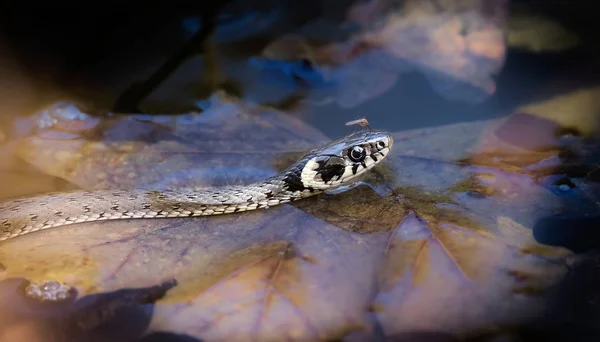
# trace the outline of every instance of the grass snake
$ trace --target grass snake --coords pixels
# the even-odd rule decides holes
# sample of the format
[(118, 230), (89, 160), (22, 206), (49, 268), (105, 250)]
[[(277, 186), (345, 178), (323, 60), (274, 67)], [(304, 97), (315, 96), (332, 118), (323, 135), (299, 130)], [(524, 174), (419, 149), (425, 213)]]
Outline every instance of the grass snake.
[(393, 137), (387, 132), (365, 130), (351, 133), (320, 148), (314, 149), (288, 168), (274, 176), (250, 185), (199, 189), (188, 188), (156, 191), (144, 190), (107, 190), (64, 192), (11, 200), (0, 203), (0, 241), (9, 239), (37, 231), (76, 223), (115, 219), (183, 217), (205, 216), (234, 213), (266, 208), (312, 196), (322, 192), (350, 184), (359, 176), (383, 160), (389, 152), (393, 143)]

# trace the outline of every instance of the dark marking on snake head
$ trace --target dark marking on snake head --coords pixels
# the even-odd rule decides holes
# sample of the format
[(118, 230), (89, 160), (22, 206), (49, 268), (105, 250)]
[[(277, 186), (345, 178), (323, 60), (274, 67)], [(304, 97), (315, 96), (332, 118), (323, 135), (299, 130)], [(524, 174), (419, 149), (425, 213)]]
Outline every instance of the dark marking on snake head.
[(120, 210), (119, 209), (119, 206), (117, 205), (115, 205), (111, 207), (111, 210), (116, 211)]
[(329, 182), (331, 180), (335, 177), (338, 179), (343, 175), (345, 167), (343, 166), (332, 166), (334, 167), (329, 167), (322, 170), (317, 173), (325, 183)]
[(359, 164), (354, 164), (352, 167), (352, 172), (355, 176), (358, 170)]
[(316, 170), (318, 175), (320, 175), (321, 179), (326, 183), (333, 179), (333, 177), (337, 177), (338, 180), (343, 174), (345, 170), (346, 164), (343, 158), (336, 156), (326, 156), (316, 159), (318, 166)]

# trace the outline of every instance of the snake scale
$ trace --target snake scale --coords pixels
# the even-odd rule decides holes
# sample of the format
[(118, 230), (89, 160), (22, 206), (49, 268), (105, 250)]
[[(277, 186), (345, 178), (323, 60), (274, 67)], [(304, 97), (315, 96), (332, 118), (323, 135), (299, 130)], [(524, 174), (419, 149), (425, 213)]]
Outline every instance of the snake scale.
[(274, 176), (254, 184), (220, 188), (164, 190), (159, 191), (139, 190), (113, 190), (83, 191), (56, 193), (12, 200), (0, 203), (0, 242), (36, 231), (78, 223), (114, 219), (181, 217), (205, 216), (234, 213), (266, 208), (312, 196), (325, 191), (349, 184), (358, 176), (371, 169), (388, 155), (393, 143), (393, 138), (389, 133), (369, 130), (351, 133), (320, 148), (311, 151), (287, 169)]

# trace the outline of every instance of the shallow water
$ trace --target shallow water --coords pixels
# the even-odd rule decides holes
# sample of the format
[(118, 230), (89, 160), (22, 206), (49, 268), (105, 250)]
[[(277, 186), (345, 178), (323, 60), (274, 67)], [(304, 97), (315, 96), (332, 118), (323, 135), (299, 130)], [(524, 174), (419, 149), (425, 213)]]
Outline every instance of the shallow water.
[[(174, 223), (158, 228), (150, 222), (122, 227), (119, 223), (93, 224), (85, 233), (71, 228), (48, 233), (47, 237), (65, 244), (50, 244), (32, 235), (4, 245), (0, 274), (63, 277), (92, 292), (98, 286), (103, 294), (86, 297), (81, 306), (97, 301), (101, 308), (123, 305), (112, 325), (94, 332), (96, 315), (77, 308), (41, 309), (17, 296), (1, 296), (25, 331), (51, 331), (61, 324), (76, 330), (87, 325), (99, 340), (123, 332), (136, 339), (153, 318), (156, 333), (147, 338), (182, 341), (192, 337), (220, 340), (230, 332), (270, 333), (288, 323), (299, 330), (283, 329), (290, 336), (340, 336), (327, 330), (328, 323), (341, 329), (374, 321), (368, 332), (356, 330), (342, 339), (383, 341), (390, 333), (401, 340), (456, 340), (450, 333), (477, 324), (508, 322), (505, 330), (474, 334), (478, 340), (558, 340), (596, 332), (600, 309), (597, 298), (599, 237), (595, 228), (599, 223), (597, 175), (589, 177), (589, 168), (598, 163), (598, 153), (589, 155), (587, 160), (531, 179), (514, 169), (541, 170), (557, 166), (554, 151), (541, 151), (542, 161), (494, 154), (498, 138), (512, 143), (507, 150), (517, 153), (527, 143), (543, 145), (542, 140), (554, 138), (554, 121), (565, 131), (593, 135), (599, 121), (600, 97), (596, 46), (590, 44), (590, 32), (562, 17), (583, 39), (582, 45), (569, 51), (534, 52), (508, 48), (505, 62), (495, 79), (496, 91), (480, 103), (449, 100), (432, 79), (417, 70), (400, 72), (394, 86), (349, 109), (334, 102), (324, 105), (307, 104), (294, 107), (288, 114), (307, 122), (308, 126), (279, 125), (278, 118), (261, 121), (264, 136), (289, 137), (293, 146), (279, 144), (282, 153), (309, 146), (311, 137), (337, 137), (351, 130), (343, 123), (365, 116), (372, 127), (399, 134), (389, 168), (370, 179), (373, 188), (272, 209), (277, 221), (257, 212), (239, 220), (233, 217)], [(216, 44), (214, 60), (197, 56), (187, 61), (138, 106), (140, 113), (178, 113), (192, 108), (207, 109), (201, 94), (223, 78), (240, 81), (244, 101), (275, 102), (306, 88), (317, 93), (317, 103), (331, 88), (307, 87), (289, 74), (298, 71), (286, 63), (266, 71), (255, 67), (247, 58), (248, 52), (230, 42), (225, 30), (223, 44)], [(50, 153), (31, 163), (43, 171), (57, 165), (56, 173), (83, 187), (125, 184), (163, 186), (196, 178), (225, 183), (230, 174), (245, 179), (268, 176), (275, 171), (269, 156), (262, 167), (247, 168), (255, 157), (249, 144), (266, 144), (260, 137), (243, 137), (244, 130), (227, 131), (240, 140), (233, 145), (217, 138), (193, 140), (193, 130), (185, 130), (165, 148), (201, 146), (208, 156), (212, 148), (245, 150), (241, 156), (230, 158), (243, 167), (222, 166), (223, 157), (188, 159), (137, 165), (134, 157), (120, 172), (108, 150), (85, 172), (72, 167), (63, 170)], [(133, 82), (148, 77), (188, 34), (173, 38), (165, 33), (109, 57), (74, 70), (62, 85), (73, 90), (66, 98), (97, 101), (98, 108), (109, 110), (120, 93)], [(468, 156), (469, 171), (482, 177), (477, 191), (465, 187), (472, 181), (455, 161)], [(140, 140), (172, 136), (143, 123), (137, 125)], [(486, 132), (485, 120), (514, 117), (518, 127), (492, 122), (508, 129)], [(247, 118), (219, 113), (202, 119), (246, 122)], [(125, 73), (102, 73), (116, 62), (129, 67)], [(152, 303), (175, 285), (174, 295), (157, 305), (139, 303)], [(39, 137), (65, 140), (55, 148), (73, 148), (65, 135)], [(250, 40), (243, 48), (258, 54), (264, 46)], [(139, 58), (139, 51), (157, 44), (153, 57)], [(136, 172), (170, 176), (141, 179), (127, 176)], [(53, 102), (55, 96), (37, 94), (31, 102)], [(534, 320), (527, 328), (509, 326), (521, 318)], [(1, 284), (0, 291), (14, 291), (15, 279)], [(260, 296), (264, 284), (263, 305), (247, 304)], [(18, 335), (8, 321), (0, 330)], [(181, 21), (175, 21), (169, 32), (181, 32)], [(100, 184), (95, 171), (102, 167), (106, 169)], [(127, 138), (128, 126), (113, 134)], [(368, 83), (376, 89), (390, 79)], [(450, 188), (452, 199), (436, 193)], [(470, 214), (479, 217), (482, 226), (472, 223)], [(372, 320), (361, 317), (367, 305)], [(313, 79), (309, 69), (302, 69), (302, 76)], [(168, 115), (156, 120), (168, 127)], [(517, 195), (503, 200), (501, 192)], [(551, 119), (537, 121), (526, 114)], [(569, 270), (560, 262), (566, 254)], [(294, 141), (293, 132), (307, 139)], [(177, 277), (177, 284), (160, 277)], [(438, 225), (434, 217), (451, 222)], [(444, 127), (457, 122), (471, 125)], [(403, 271), (403, 262), (414, 267)], [(123, 321), (130, 328), (118, 330)], [(436, 323), (446, 330), (434, 331)], [(19, 262), (21, 252), (27, 262)]]

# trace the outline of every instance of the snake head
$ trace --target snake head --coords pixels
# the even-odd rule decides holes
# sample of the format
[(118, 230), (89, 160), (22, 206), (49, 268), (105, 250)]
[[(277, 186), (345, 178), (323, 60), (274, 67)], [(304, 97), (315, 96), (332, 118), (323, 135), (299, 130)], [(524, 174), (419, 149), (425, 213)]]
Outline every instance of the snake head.
[(393, 144), (393, 138), (388, 132), (371, 131), (361, 131), (352, 133), (332, 142), (321, 148), (311, 151), (312, 158), (308, 159), (301, 172), (300, 179), (305, 188), (324, 190), (352, 183), (354, 179), (381, 162), (388, 154)]

